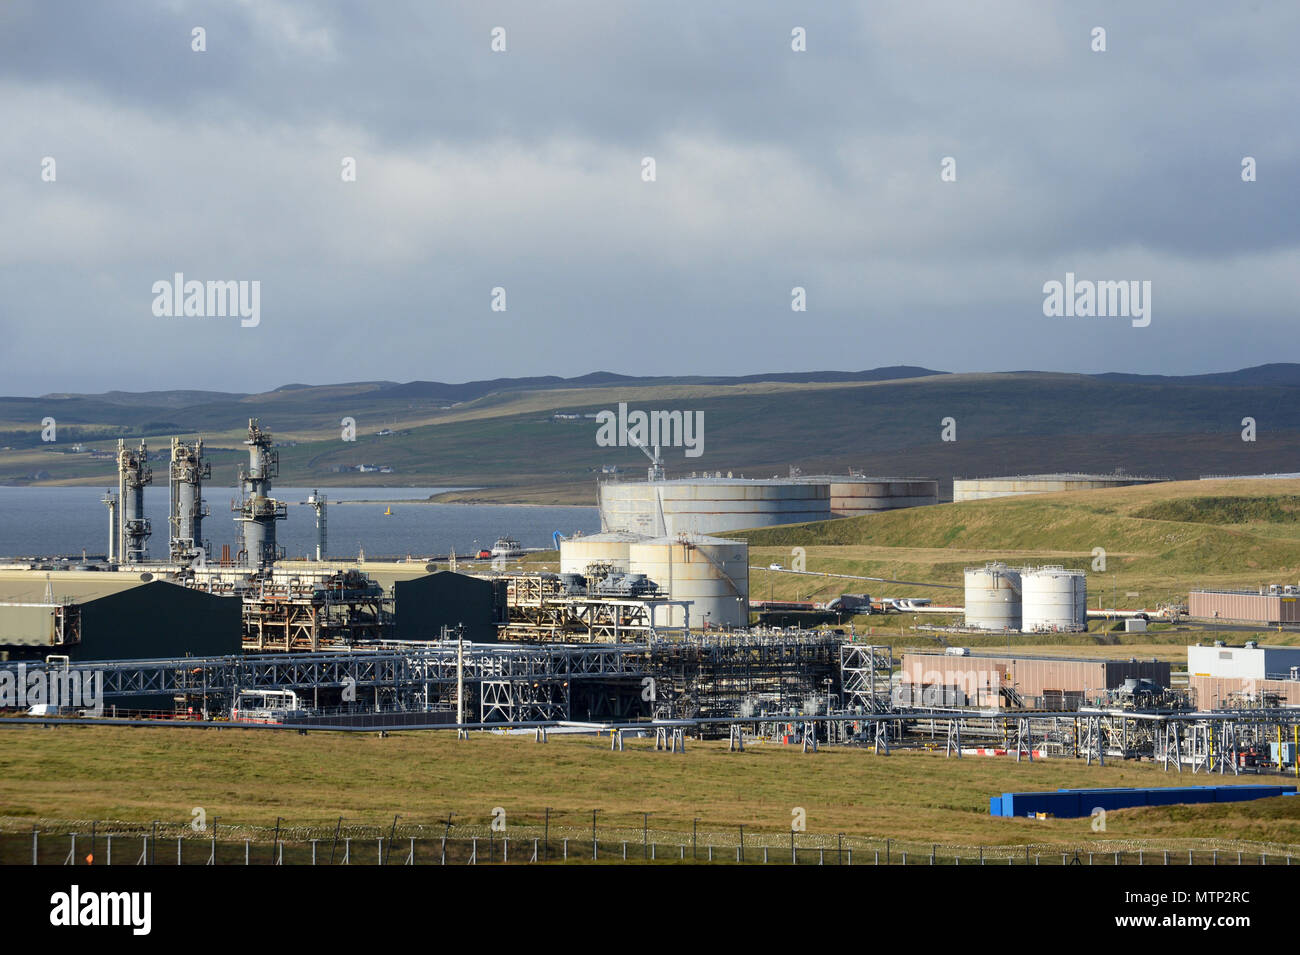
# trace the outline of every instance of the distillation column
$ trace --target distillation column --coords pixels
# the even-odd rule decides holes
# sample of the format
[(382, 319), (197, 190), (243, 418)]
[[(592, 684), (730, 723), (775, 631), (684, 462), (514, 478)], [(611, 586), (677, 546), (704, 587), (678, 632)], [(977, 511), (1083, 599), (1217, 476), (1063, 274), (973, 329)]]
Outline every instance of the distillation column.
[(152, 484), (152, 471), (148, 464), (147, 444), (142, 440), (137, 450), (127, 449), (123, 439), (118, 439), (119, 496), (119, 522), (118, 527), (119, 561), (128, 564), (141, 562), (147, 559), (148, 540), (151, 535), (151, 522), (144, 514), (144, 487)]
[(240, 472), (242, 499), (234, 505), (235, 519), (241, 526), (242, 547), (239, 556), (241, 563), (247, 567), (261, 569), (274, 563), (280, 556), (276, 541), (276, 521), (285, 519), (287, 515), (286, 505), (270, 497), (272, 479), (278, 476), (278, 452), (274, 450), (270, 433), (261, 429), (257, 419), (249, 419), (248, 437), (243, 441), (249, 448), (249, 465)]
[(211, 466), (203, 461), (203, 441), (199, 439), (189, 445), (178, 438), (173, 438), (170, 471), (170, 488), (171, 492), (169, 521), (171, 534), (169, 558), (174, 563), (190, 563), (201, 554), (207, 554), (208, 548), (202, 536), (202, 520), (209, 512), (202, 499), (202, 482), (211, 477)]
[(327, 515), (326, 511), (327, 501), (326, 497), (317, 490), (313, 490), (312, 494), (308, 498), (307, 503), (315, 510), (317, 539), (316, 548), (316, 561), (326, 561), (327, 547)]

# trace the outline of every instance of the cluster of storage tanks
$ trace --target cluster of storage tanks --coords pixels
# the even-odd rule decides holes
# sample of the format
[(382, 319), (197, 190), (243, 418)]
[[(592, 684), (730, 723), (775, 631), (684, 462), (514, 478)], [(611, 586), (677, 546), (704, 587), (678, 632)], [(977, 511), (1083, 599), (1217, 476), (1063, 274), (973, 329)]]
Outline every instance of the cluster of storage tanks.
[[(674, 604), (655, 606), (652, 612), (652, 625), (666, 627), (747, 626), (749, 605), (748, 550), (747, 542), (701, 535), (647, 536), (621, 530), (565, 539), (560, 544), (560, 573), (585, 575), (593, 565), (609, 568), (611, 573), (642, 575), (669, 595)], [(689, 609), (676, 603), (689, 600)]]
[(988, 630), (1010, 630), (1026, 632), (1085, 630), (1087, 617), (1087, 590), (1085, 572), (1053, 565), (1034, 568), (1013, 568), (1002, 562), (992, 562), (981, 568), (966, 568), (964, 578), (966, 626)]
[(717, 534), (735, 530), (856, 516), (900, 508), (936, 504), (939, 498), (937, 481), (907, 478), (870, 478), (850, 475), (761, 480), (726, 477), (711, 477), (635, 482), (605, 482), (599, 486), (599, 507), (603, 529), (659, 537), (680, 534)]

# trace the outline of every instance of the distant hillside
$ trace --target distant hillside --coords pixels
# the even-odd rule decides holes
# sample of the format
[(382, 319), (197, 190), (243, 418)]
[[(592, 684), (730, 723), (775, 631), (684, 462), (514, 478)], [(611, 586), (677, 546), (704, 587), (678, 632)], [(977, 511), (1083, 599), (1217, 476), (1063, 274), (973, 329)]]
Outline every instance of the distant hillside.
[[(100, 483), (113, 475), (112, 460), (71, 453), (73, 444), (111, 450), (117, 437), (146, 438), (158, 450), (175, 434), (205, 436), (217, 483), (233, 484), (247, 418), (258, 417), (281, 443), (281, 483), (452, 485), (491, 488), (495, 500), (531, 500), (529, 487), (546, 486), (546, 500), (594, 500), (596, 476), (611, 466), (639, 476), (646, 460), (635, 448), (598, 448), (593, 414), (627, 401), (632, 408), (692, 410), (706, 415), (703, 455), (687, 459), (680, 448), (664, 450), (670, 475), (705, 470), (768, 477), (798, 466), (806, 472), (847, 470), (938, 478), (945, 497), (952, 478), (1049, 471), (1124, 471), (1176, 477), (1294, 471), (1300, 458), (1300, 365), (1275, 365), (1219, 375), (1172, 378), (1046, 373), (953, 374), (912, 367), (725, 377), (638, 378), (602, 372), (571, 379), (548, 377), (448, 384), (435, 382), (359, 382), (328, 385), (287, 385), (256, 395), (188, 391), (0, 399), (0, 483)], [(57, 419), (58, 442), (42, 443), (40, 421), (47, 416)], [(1257, 441), (1241, 441), (1242, 418), (1256, 419)], [(956, 420), (956, 442), (940, 440), (943, 420)], [(356, 441), (342, 441), (344, 418), (356, 421)], [(357, 472), (359, 465), (392, 468), (391, 472)]]

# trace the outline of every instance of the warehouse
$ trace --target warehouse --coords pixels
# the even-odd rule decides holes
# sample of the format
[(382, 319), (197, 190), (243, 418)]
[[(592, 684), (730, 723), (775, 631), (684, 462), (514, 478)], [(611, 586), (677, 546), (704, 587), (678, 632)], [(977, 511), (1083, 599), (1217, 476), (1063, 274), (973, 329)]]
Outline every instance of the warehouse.
[(896, 700), (904, 705), (943, 705), (1068, 710), (1105, 702), (1112, 691), (1123, 690), (1127, 681), (1146, 681), (1158, 688), (1169, 687), (1171, 674), (1169, 662), (1012, 655), (982, 655), (963, 653), (905, 652), (903, 657)]
[(1189, 616), (1193, 618), (1231, 622), (1254, 623), (1270, 625), (1300, 622), (1300, 588), (1292, 585), (1271, 585), (1254, 590), (1194, 590), (1189, 593)]

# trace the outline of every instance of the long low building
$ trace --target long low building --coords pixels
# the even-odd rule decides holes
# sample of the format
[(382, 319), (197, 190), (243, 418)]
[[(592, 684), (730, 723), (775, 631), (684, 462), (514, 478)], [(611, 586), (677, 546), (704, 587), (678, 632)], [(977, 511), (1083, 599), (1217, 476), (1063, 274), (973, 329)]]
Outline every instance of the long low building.
[(1160, 689), (1170, 686), (1171, 670), (1169, 662), (1017, 655), (932, 653), (934, 652), (904, 652), (899, 678), (900, 702), (916, 705), (948, 705), (990, 707), (1013, 706), (1052, 710), (1073, 710), (1082, 705), (1098, 703), (1110, 691), (1123, 689), (1128, 681), (1147, 681)]
[(1189, 616), (1195, 618), (1271, 625), (1300, 622), (1300, 587), (1272, 585), (1255, 591), (1245, 590), (1194, 590), (1189, 593)]

